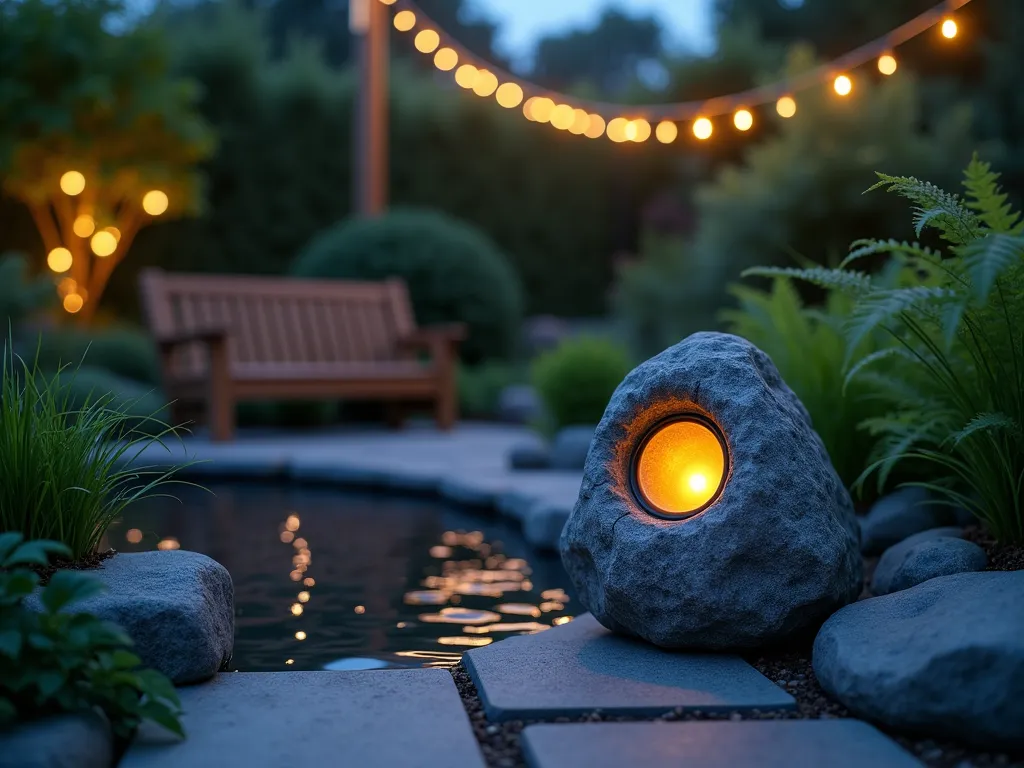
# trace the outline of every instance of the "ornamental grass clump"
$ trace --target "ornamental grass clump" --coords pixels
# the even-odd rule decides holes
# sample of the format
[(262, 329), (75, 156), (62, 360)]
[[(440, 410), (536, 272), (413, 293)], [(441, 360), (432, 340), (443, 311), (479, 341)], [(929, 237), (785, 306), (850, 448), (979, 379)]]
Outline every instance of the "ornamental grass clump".
[[(884, 413), (861, 423), (877, 440), (861, 482), (874, 475), (881, 486), (897, 463), (911, 462), (927, 470), (933, 479), (913, 483), (941, 494), (947, 503), (971, 510), (1002, 542), (1024, 542), (1024, 221), (1009, 203), (989, 165), (974, 157), (965, 173), (963, 198), (912, 177), (880, 176), (873, 189), (883, 188), (909, 199), (915, 207), (914, 222), (918, 238), (927, 229), (936, 231), (943, 245), (937, 249), (895, 240), (857, 240), (839, 269), (754, 269), (749, 274), (795, 277), (850, 296), (853, 302), (845, 328), (847, 385), (868, 374), (889, 406)], [(897, 286), (850, 266), (880, 253), (902, 267)], [(892, 345), (864, 354), (861, 342), (881, 329), (892, 339)]]
[(13, 353), (10, 341), (3, 351), (0, 390), (0, 532), (19, 532), (27, 539), (45, 539), (59, 542), (68, 548), (70, 560), (79, 560), (95, 552), (105, 531), (130, 503), (155, 494), (173, 480), (178, 467), (169, 470), (132, 466), (145, 447), (175, 434), (173, 429), (152, 416), (141, 417), (132, 411), (134, 403), (120, 401), (111, 393), (95, 392), (81, 401), (75, 388), (75, 370), (45, 374)]

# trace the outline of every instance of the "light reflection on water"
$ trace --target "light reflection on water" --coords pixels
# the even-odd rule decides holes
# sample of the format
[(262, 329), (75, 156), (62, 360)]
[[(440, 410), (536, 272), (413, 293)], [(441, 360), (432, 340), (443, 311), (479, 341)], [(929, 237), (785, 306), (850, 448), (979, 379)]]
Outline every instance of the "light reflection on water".
[(523, 540), (516, 526), (503, 520), (467, 513), (422, 499), (254, 484), (211, 486), (212, 494), (186, 487), (177, 490), (181, 502), (158, 498), (136, 504), (108, 533), (107, 545), (123, 552), (179, 548), (206, 553), (229, 568), (235, 586), (236, 632), (233, 668), (245, 671), (320, 669), (363, 669), (387, 666), (449, 666), (459, 661), (462, 652), (514, 634), (539, 632), (572, 619), (574, 605), (568, 592), (568, 580), (556, 556), (536, 553)]

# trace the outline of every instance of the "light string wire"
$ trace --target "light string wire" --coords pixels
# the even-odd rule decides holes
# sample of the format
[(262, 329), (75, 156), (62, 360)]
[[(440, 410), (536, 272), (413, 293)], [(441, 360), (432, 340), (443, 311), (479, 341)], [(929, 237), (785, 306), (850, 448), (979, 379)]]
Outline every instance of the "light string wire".
[[(470, 63), (475, 69), (474, 75), (484, 71), (495, 87), (480, 95), (492, 95), (500, 86), (513, 85), (521, 90), (521, 97), (508, 106), (516, 107), (523, 100), (549, 99), (552, 104), (571, 109), (577, 114), (588, 113), (588, 118), (599, 118), (601, 132), (582, 130), (571, 131), (595, 138), (603, 134), (607, 119), (609, 137), (616, 141), (642, 141), (650, 136), (650, 121), (661, 123), (664, 130), (658, 139), (672, 141), (676, 135), (675, 127), (665, 123), (698, 121), (695, 125), (710, 118), (769, 104), (844, 74), (884, 55), (891, 55), (894, 49), (943, 22), (972, 0), (946, 0), (872, 41), (803, 73), (773, 83), (718, 97), (665, 104), (621, 104), (580, 98), (534, 84), (474, 55), (421, 10), (414, 0), (371, 0), (393, 8), (395, 25), (400, 31), (420, 33), (428, 29), (436, 34), (436, 43), (422, 53), (429, 54), (447, 47), (455, 52), (459, 69)], [(615, 122), (622, 122), (616, 132), (620, 134), (632, 125), (632, 135), (614, 136), (612, 129)], [(528, 118), (540, 122), (552, 121), (532, 117), (528, 108), (524, 112)], [(697, 138), (710, 137), (710, 123), (706, 135)]]

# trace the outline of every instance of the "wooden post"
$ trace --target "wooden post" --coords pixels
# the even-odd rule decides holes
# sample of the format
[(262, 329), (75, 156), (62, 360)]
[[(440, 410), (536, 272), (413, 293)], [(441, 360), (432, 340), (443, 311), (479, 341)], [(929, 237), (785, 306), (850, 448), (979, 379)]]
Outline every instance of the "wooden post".
[(352, 0), (350, 8), (350, 27), (358, 42), (359, 92), (355, 111), (353, 173), (355, 210), (361, 216), (377, 216), (385, 210), (388, 200), (388, 43), (390, 9), (378, 0)]

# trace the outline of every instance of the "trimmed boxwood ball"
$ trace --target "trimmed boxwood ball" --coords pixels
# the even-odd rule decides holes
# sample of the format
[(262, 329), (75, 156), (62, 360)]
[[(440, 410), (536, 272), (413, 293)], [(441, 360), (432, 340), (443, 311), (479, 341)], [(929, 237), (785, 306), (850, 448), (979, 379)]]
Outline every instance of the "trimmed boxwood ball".
[(379, 280), (398, 276), (406, 282), (419, 326), (450, 322), (466, 322), (469, 336), (461, 348), (462, 359), (471, 363), (486, 359), (508, 357), (514, 350), (523, 313), (523, 295), (520, 280), (505, 256), (485, 234), (469, 224), (439, 212), (410, 209), (396, 209), (377, 218), (350, 218), (322, 232), (298, 255), (291, 269), (294, 276), (363, 280)]

